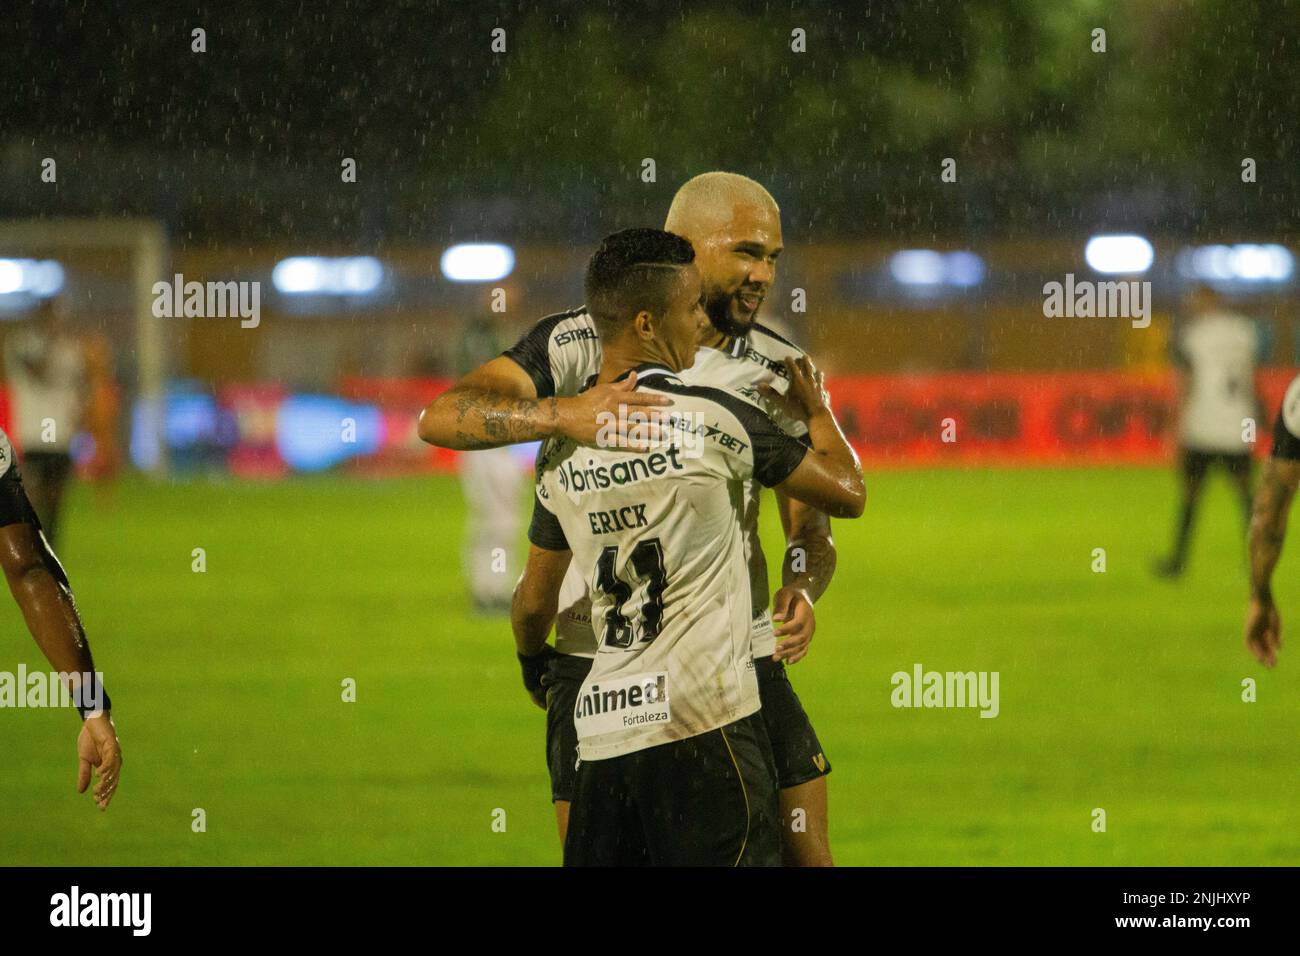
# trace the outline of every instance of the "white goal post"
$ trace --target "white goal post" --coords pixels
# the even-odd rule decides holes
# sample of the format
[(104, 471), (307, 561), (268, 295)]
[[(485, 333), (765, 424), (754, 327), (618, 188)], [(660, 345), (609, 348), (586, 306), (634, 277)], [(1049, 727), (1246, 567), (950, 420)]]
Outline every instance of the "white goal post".
[(164, 398), (168, 364), (168, 344), (163, 320), (153, 315), (153, 285), (164, 278), (168, 249), (166, 234), (161, 223), (146, 219), (57, 219), (0, 220), (0, 256), (26, 257), (41, 256), (55, 258), (62, 252), (86, 250), (121, 252), (129, 261), (136, 373), (135, 396), (144, 409), (140, 425), (152, 431), (151, 440), (159, 452), (145, 470), (154, 477), (167, 475), (168, 457), (163, 431)]

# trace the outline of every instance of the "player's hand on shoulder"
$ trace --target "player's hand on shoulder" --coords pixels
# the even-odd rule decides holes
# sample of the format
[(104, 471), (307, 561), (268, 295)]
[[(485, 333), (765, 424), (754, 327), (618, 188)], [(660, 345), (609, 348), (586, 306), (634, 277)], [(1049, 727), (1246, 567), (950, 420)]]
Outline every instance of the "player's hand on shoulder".
[(1255, 658), (1270, 669), (1276, 664), (1277, 652), (1282, 645), (1280, 616), (1271, 598), (1251, 597), (1245, 628), (1245, 641), (1247, 648)]
[(778, 590), (774, 596), (772, 613), (778, 643), (773, 659), (788, 664), (795, 664), (806, 656), (816, 625), (812, 601), (804, 589), (787, 586)]
[(662, 432), (654, 421), (654, 408), (673, 405), (672, 398), (663, 394), (636, 390), (637, 375), (634, 371), (621, 381), (597, 385), (571, 398), (558, 399), (560, 431), (563, 436), (581, 445), (592, 447), (612, 447), (647, 450), (660, 441)]
[(805, 354), (795, 358), (787, 357), (784, 361), (790, 384), (783, 397), (767, 384), (759, 387), (765, 398), (779, 404), (789, 416), (805, 422), (821, 411), (829, 409), (829, 397), (824, 388), (824, 377)]
[(79, 766), (77, 792), (84, 793), (90, 783), (94, 767), (96, 779), (93, 795), (95, 802), (101, 810), (106, 810), (118, 786), (122, 761), (121, 749), (111, 717), (107, 713), (85, 718), (77, 743)]

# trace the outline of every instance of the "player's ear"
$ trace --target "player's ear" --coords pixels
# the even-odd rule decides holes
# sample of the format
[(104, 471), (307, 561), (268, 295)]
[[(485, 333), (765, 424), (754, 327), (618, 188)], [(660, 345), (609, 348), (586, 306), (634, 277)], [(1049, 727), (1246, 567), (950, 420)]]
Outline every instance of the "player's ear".
[(654, 316), (647, 310), (639, 310), (633, 321), (634, 328), (638, 337), (642, 340), (648, 342), (654, 338), (656, 329)]

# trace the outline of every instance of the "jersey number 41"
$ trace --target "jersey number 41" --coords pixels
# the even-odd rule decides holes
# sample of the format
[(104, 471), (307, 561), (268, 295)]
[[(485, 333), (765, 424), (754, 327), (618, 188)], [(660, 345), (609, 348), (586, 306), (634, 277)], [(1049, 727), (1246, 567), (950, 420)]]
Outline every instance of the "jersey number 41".
[[(653, 641), (663, 628), (663, 596), (667, 581), (662, 548), (658, 537), (639, 541), (631, 550), (630, 565), (637, 578), (629, 584), (614, 573), (618, 562), (618, 546), (610, 546), (603, 549), (597, 561), (596, 584), (614, 602), (604, 618), (603, 641), (606, 646), (629, 649), (636, 639), (643, 643)], [(632, 597), (634, 586), (646, 581), (646, 596), (638, 614), (626, 612), (624, 606)]]

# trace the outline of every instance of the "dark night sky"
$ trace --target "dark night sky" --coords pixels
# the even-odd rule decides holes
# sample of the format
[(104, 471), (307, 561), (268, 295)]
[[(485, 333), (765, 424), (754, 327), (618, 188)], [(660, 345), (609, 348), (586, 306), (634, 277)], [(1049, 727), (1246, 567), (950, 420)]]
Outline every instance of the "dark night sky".
[[(808, 228), (850, 234), (887, 231), (980, 233), (1076, 227), (1093, 221), (1190, 231), (1255, 224), (1293, 230), (1300, 188), (1295, 111), (1300, 97), (1300, 16), (1285, 0), (1203, 0), (1193, 18), (1174, 0), (1092, 14), (1093, 5), (1016, 0), (831, 3), (486, 3), (359, 0), (277, 3), (168, 4), (153, 0), (18, 0), (8, 5), (0, 49), (0, 214), (143, 214), (160, 216), (180, 235), (359, 234), (415, 238), (454, 221), (456, 230), (510, 226), (522, 234), (580, 230), (595, 235), (608, 223), (590, 223), (596, 207), (615, 221), (661, 209), (674, 184), (703, 168), (734, 168), (769, 181)], [(1232, 172), (1244, 154), (1258, 157), (1264, 172), (1257, 190), (1235, 189)], [(41, 157), (54, 154), (66, 172), (55, 190), (37, 188), (33, 172)], [(936, 181), (939, 158), (959, 156), (962, 186), (946, 190)], [(633, 190), (642, 156), (657, 156), (663, 181)], [(1113, 49), (1102, 58), (1087, 51), (1092, 23), (1105, 22)], [(338, 164), (344, 155), (359, 160), (357, 188), (338, 191)], [(810, 51), (798, 58), (788, 51), (791, 25), (806, 24)], [(508, 53), (490, 51), (489, 32), (499, 24), (508, 29)], [(190, 30), (207, 29), (207, 53), (191, 53)]]

